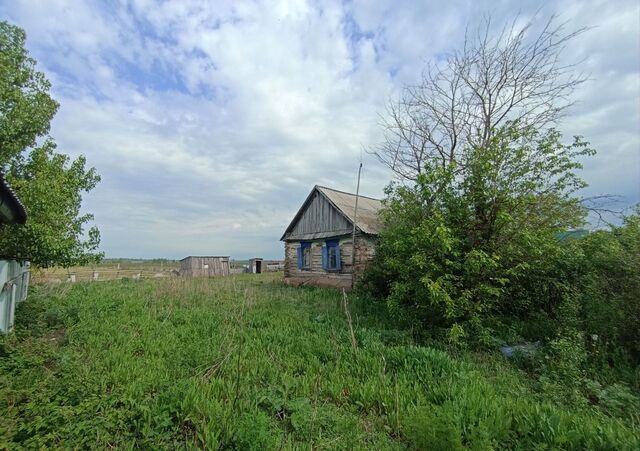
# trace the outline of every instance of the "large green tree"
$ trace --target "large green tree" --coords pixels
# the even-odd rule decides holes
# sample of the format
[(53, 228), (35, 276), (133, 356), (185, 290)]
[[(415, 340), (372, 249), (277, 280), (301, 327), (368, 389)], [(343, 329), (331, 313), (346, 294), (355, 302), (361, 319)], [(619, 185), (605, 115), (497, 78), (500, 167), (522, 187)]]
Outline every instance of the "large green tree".
[(443, 333), (456, 343), (466, 337), (489, 344), (491, 324), (503, 318), (526, 318), (541, 312), (553, 316), (564, 303), (566, 293), (561, 265), (571, 251), (557, 239), (559, 232), (580, 225), (585, 213), (573, 193), (585, 184), (574, 172), (581, 167), (577, 159), (593, 152), (579, 137), (571, 144), (563, 144), (559, 133), (553, 130), (542, 133), (534, 128), (509, 123), (499, 130), (495, 130), (487, 145), (469, 150), (464, 167), (427, 162), (413, 185), (396, 184), (390, 186), (383, 216), (385, 227), (380, 236), (376, 262), (365, 281), (375, 286), (373, 292), (385, 296), (392, 312), (405, 313), (431, 333)]
[(56, 151), (56, 145), (49, 135), (50, 125), (59, 105), (49, 94), (51, 85), (42, 72), (36, 71), (36, 61), (30, 57), (25, 47), (26, 35), (23, 30), (3, 20), (0, 24), (0, 166), (27, 210), (28, 217), (26, 225), (4, 225), (0, 230), (0, 254), (28, 259), (35, 265), (43, 267), (58, 265), (66, 267), (90, 262), (102, 257), (98, 250), (100, 235), (96, 227), (85, 230), (86, 224), (94, 218), (89, 214), (80, 214), (83, 193), (92, 190), (100, 179), (94, 168), (88, 168), (84, 156), (73, 159)]
[(582, 158), (594, 152), (579, 138), (566, 145), (555, 127), (571, 102), (571, 93), (585, 80), (572, 64), (564, 64), (561, 51), (570, 40), (585, 30), (566, 32), (553, 16), (545, 22), (532, 22), (522, 27), (518, 18), (495, 34), (491, 20), (485, 20), (476, 32), (468, 31), (461, 49), (427, 67), (419, 84), (405, 87), (398, 101), (390, 103), (382, 144), (373, 151), (404, 182), (390, 186), (384, 218), (386, 227), (380, 237), (377, 262), (366, 280), (385, 296), (392, 311), (407, 313), (408, 317), (421, 323), (426, 331), (445, 333), (451, 341), (489, 341), (500, 318), (516, 319), (544, 313), (550, 319), (569, 301), (561, 270), (571, 251), (556, 239), (558, 232), (583, 225), (586, 213), (575, 193), (586, 185), (576, 174)]

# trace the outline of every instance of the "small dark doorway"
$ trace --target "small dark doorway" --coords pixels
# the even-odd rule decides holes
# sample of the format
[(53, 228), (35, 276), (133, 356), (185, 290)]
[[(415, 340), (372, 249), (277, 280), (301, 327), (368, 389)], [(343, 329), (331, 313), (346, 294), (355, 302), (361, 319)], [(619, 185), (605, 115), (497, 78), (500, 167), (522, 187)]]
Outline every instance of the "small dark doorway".
[(255, 273), (259, 274), (261, 271), (262, 261), (258, 260), (256, 260), (255, 263)]

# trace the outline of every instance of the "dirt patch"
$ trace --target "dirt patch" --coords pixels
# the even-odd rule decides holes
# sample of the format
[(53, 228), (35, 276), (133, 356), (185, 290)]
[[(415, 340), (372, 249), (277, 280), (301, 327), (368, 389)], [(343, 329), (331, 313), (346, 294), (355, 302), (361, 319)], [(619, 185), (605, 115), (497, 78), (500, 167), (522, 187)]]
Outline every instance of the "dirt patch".
[(63, 328), (59, 328), (61, 329), (56, 329), (48, 332), (44, 337), (46, 340), (52, 343), (59, 345), (63, 343), (64, 342), (65, 334), (65, 329)]

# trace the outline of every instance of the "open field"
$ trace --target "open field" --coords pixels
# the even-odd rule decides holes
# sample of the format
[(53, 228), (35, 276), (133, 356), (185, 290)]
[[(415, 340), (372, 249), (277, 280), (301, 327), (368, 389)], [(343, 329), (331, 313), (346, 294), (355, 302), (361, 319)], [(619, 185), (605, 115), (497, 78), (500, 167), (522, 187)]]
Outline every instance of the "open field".
[[(168, 277), (175, 276), (175, 272), (180, 268), (180, 261), (176, 260), (160, 259), (151, 260), (147, 259), (105, 259), (97, 264), (67, 268), (57, 267), (43, 269), (37, 268), (32, 268), (32, 279), (34, 283), (59, 282), (66, 282), (73, 273), (77, 282), (94, 281), (94, 273), (97, 273), (97, 280), (99, 281), (138, 277), (143, 279)], [(241, 268), (248, 263), (248, 260), (230, 260), (230, 268)]]
[(68, 280), (71, 274), (75, 275), (76, 282), (81, 282), (92, 281), (95, 273), (97, 273), (98, 280), (111, 280), (136, 277), (147, 278), (168, 277), (180, 268), (180, 262), (175, 260), (111, 259), (106, 259), (99, 263), (91, 265), (67, 268), (55, 267), (43, 269), (37, 268), (33, 268), (31, 272), (34, 283), (54, 282), (64, 282)]
[(16, 312), (16, 333), (0, 339), (0, 448), (124, 448), (341, 449), (638, 449), (637, 424), (611, 418), (591, 410), (566, 410), (534, 397), (518, 372), (497, 356), (480, 363), (465, 355), (456, 357), (435, 349), (415, 345), (409, 334), (389, 323), (370, 303), (353, 299), (348, 309), (354, 325), (352, 335), (338, 291), (283, 286), (275, 274), (247, 275), (209, 279), (166, 279), (34, 286), (29, 299)]

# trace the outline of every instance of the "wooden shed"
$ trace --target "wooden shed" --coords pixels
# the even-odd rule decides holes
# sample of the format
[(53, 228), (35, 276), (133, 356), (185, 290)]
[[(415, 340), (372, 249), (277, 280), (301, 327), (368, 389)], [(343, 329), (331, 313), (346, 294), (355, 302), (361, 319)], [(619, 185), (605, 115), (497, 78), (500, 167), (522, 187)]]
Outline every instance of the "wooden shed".
[[(0, 249), (0, 332), (8, 332), (13, 328), (16, 304), (26, 299), (30, 279), (29, 262), (22, 258), (17, 258), (12, 255), (1, 255), (2, 251)], [(4, 178), (0, 171), (0, 228), (8, 224), (25, 224), (27, 217), (25, 208)]]
[(248, 271), (250, 273), (259, 274), (263, 272), (263, 258), (253, 258), (249, 260), (249, 264)]
[[(356, 195), (316, 185), (306, 199), (281, 238), (285, 245), (284, 279), (286, 283), (296, 285), (310, 285), (350, 289), (357, 278), (371, 261), (375, 253), (376, 237), (382, 226), (378, 214), (383, 204), (380, 200), (358, 195), (358, 203), (356, 212)], [(353, 227), (355, 221), (355, 244), (353, 240)]]
[(284, 267), (284, 260), (265, 260), (262, 258), (251, 258), (247, 268), (247, 272), (256, 274), (268, 272), (274, 272), (283, 271)]
[(229, 256), (190, 256), (183, 258), (180, 262), (180, 268), (179, 272), (180, 276), (191, 277), (201, 277), (224, 276), (228, 276), (230, 273), (230, 269)]

